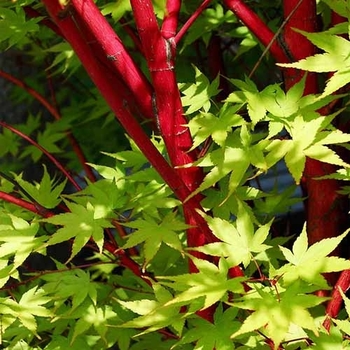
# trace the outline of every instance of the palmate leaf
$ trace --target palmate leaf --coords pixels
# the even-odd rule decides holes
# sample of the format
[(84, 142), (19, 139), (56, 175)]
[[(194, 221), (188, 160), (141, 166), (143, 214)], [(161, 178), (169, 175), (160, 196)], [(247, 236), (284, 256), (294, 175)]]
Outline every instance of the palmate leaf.
[(65, 180), (58, 184), (55, 178), (51, 179), (48, 173), (45, 165), (43, 165), (44, 171), (43, 176), (40, 183), (36, 183), (34, 185), (24, 180), (21, 175), (14, 175), (15, 181), (36, 201), (45, 208), (51, 209), (57, 206), (61, 201), (60, 195), (65, 187), (67, 181)]
[[(224, 258), (220, 258), (218, 266), (213, 264), (208, 261), (199, 259), (192, 257), (192, 261), (197, 267), (199, 272), (194, 274), (187, 274), (175, 276), (158, 277), (162, 284), (165, 284), (174, 289), (182, 291), (166, 304), (166, 306), (170, 305), (187, 304), (192, 303), (198, 299), (202, 299), (201, 309), (205, 309), (226, 297), (228, 292), (243, 293), (244, 291), (242, 283), (246, 278), (238, 278), (228, 279), (228, 271), (230, 266)], [(166, 280), (171, 281), (171, 283), (165, 282)]]
[(193, 164), (202, 167), (212, 167), (198, 188), (190, 194), (189, 199), (198, 193), (211, 187), (226, 176), (229, 175), (229, 190), (226, 199), (233, 194), (236, 190), (248, 176), (247, 172), (251, 164), (256, 167), (258, 172), (264, 172), (268, 168), (264, 153), (266, 146), (266, 142), (261, 142), (255, 143), (250, 131), (246, 125), (243, 125), (227, 137), (224, 147), (215, 150), (209, 153), (198, 161)]
[(120, 323), (120, 320), (117, 314), (113, 311), (112, 307), (108, 305), (98, 306), (90, 304), (86, 309), (82, 317), (78, 319), (74, 326), (74, 332), (71, 340), (71, 344), (73, 344), (79, 335), (86, 332), (93, 326), (96, 331), (101, 338), (107, 343), (106, 338), (107, 332), (111, 330), (111, 325), (115, 326), (116, 323)]
[(249, 213), (241, 203), (238, 203), (238, 208), (237, 221), (233, 224), (223, 219), (204, 216), (207, 222), (214, 235), (221, 241), (219, 242), (210, 243), (201, 247), (191, 249), (199, 251), (209, 255), (226, 257), (229, 266), (236, 266), (242, 263), (247, 268), (253, 257), (253, 253), (260, 253), (270, 248), (271, 247), (263, 243), (267, 239), (272, 221), (260, 227), (256, 230), (255, 229)]
[(267, 111), (264, 105), (263, 100), (255, 83), (251, 79), (246, 78), (244, 82), (243, 81), (234, 79), (230, 80), (233, 84), (241, 90), (241, 91), (234, 92), (229, 95), (226, 101), (241, 104), (247, 104), (248, 112), (254, 126), (256, 124), (260, 121), (265, 117)]
[(43, 289), (39, 289), (35, 287), (25, 292), (18, 303), (14, 300), (9, 298), (1, 300), (0, 313), (1, 315), (5, 314), (9, 314), (16, 319), (18, 319), (21, 324), (35, 334), (37, 330), (37, 324), (35, 316), (46, 317), (52, 316), (52, 312), (48, 309), (43, 306), (44, 305), (51, 301), (51, 300), (44, 291)]
[(193, 149), (197, 147), (208, 138), (211, 137), (214, 142), (221, 146), (223, 146), (227, 137), (228, 133), (232, 128), (232, 127), (239, 126), (245, 123), (244, 119), (240, 115), (236, 114), (237, 110), (239, 109), (239, 105), (229, 107), (225, 106), (227, 107), (222, 108), (218, 116), (211, 113), (206, 113), (202, 112), (197, 116), (191, 119), (188, 125), (192, 135), (194, 136), (194, 140), (192, 148)]
[(284, 157), (286, 164), (296, 183), (299, 184), (305, 165), (306, 157), (312, 158), (327, 163), (337, 165), (344, 167), (349, 167), (328, 145), (345, 143), (350, 141), (350, 134), (345, 134), (338, 130), (326, 130), (327, 123), (330, 123), (331, 118), (319, 117), (309, 119), (309, 118), (298, 115), (293, 120), (289, 122), (287, 129), (292, 139), (290, 140), (273, 140), (271, 144), (267, 146), (267, 150), (275, 156), (274, 160), (270, 154), (266, 156), (267, 161), (271, 163), (270, 159), (274, 161), (278, 157)]
[(179, 342), (175, 344), (172, 348), (176, 349), (179, 345), (197, 342), (193, 350), (213, 350), (211, 349), (229, 350), (233, 349), (233, 343), (230, 337), (232, 333), (238, 330), (240, 323), (236, 319), (238, 308), (230, 308), (224, 311), (221, 303), (216, 309), (214, 316), (214, 322), (212, 323), (201, 318), (194, 319), (191, 323), (193, 323), (194, 327), (184, 334)]
[(319, 72), (335, 72), (328, 81), (324, 91), (323, 96), (332, 94), (350, 82), (350, 41), (340, 36), (327, 33), (309, 33), (299, 30), (295, 30), (303, 35), (317, 47), (325, 51), (325, 53), (312, 56), (294, 63), (286, 64), (279, 64), (280, 66), (301, 69), (306, 71)]
[(97, 292), (98, 284), (91, 281), (91, 277), (89, 272), (83, 270), (76, 269), (72, 270), (68, 270), (59, 275), (53, 274), (48, 274), (41, 276), (41, 279), (46, 282), (43, 288), (50, 297), (55, 299), (58, 305), (65, 303), (70, 299), (70, 304), (69, 313), (71, 313), (83, 303), (87, 299), (91, 301), (95, 305), (97, 301)]
[(12, 265), (14, 270), (21, 265), (33, 251), (39, 251), (43, 249), (43, 245), (46, 238), (45, 236), (36, 237), (39, 227), (39, 223), (29, 223), (23, 219), (10, 214), (9, 217), (11, 221), (11, 224), (5, 225), (0, 225), (0, 256), (3, 257), (13, 258)]
[(176, 219), (176, 212), (171, 212), (165, 216), (163, 220), (159, 223), (149, 216), (145, 215), (145, 219), (138, 219), (132, 222), (123, 225), (132, 228), (137, 229), (135, 232), (128, 236), (127, 241), (122, 248), (125, 249), (137, 246), (142, 243), (144, 243), (142, 248), (144, 253), (145, 261), (145, 266), (149, 263), (157, 253), (162, 243), (163, 243), (176, 250), (182, 251), (182, 244), (179, 238), (179, 233), (180, 233), (189, 227), (189, 226)]
[(32, 33), (38, 31), (39, 27), (37, 23), (42, 19), (38, 18), (27, 20), (24, 12), (23, 7), (17, 6), (16, 11), (10, 9), (4, 8), (0, 8), (0, 42), (3, 41), (8, 40), (10, 47), (23, 41), (28, 33)]
[(181, 333), (186, 318), (180, 312), (180, 306), (174, 305), (167, 305), (168, 302), (172, 300), (173, 296), (168, 290), (159, 284), (155, 283), (152, 285), (156, 298), (156, 300), (143, 299), (134, 301), (125, 301), (119, 300), (120, 304), (140, 316), (119, 326), (125, 328), (147, 328), (138, 335), (149, 333), (168, 326), (172, 326), (177, 331)]
[(183, 95), (181, 99), (183, 107), (189, 106), (185, 113), (190, 114), (202, 109), (206, 112), (208, 112), (210, 108), (211, 104), (210, 100), (213, 96), (217, 95), (220, 91), (218, 88), (219, 84), (219, 76), (216, 77), (212, 83), (210, 83), (206, 76), (200, 71), (197, 67), (193, 66), (195, 70), (195, 84), (187, 83), (179, 84), (179, 87)]
[(289, 263), (278, 269), (276, 273), (282, 275), (283, 282), (289, 286), (299, 279), (318, 286), (322, 288), (328, 288), (327, 282), (322, 275), (322, 273), (334, 272), (345, 270), (350, 268), (350, 261), (336, 257), (327, 257), (339, 244), (344, 237), (348, 234), (349, 230), (337, 237), (324, 239), (308, 247), (308, 242), (306, 229), (306, 225), (302, 232), (293, 245), (292, 251), (284, 247), (280, 246), (281, 251)]
[(103, 232), (104, 228), (114, 227), (109, 220), (102, 217), (100, 217), (101, 211), (96, 209), (89, 203), (85, 206), (66, 201), (65, 200), (67, 206), (71, 212), (57, 215), (42, 220), (42, 221), (63, 227), (58, 229), (51, 237), (48, 241), (46, 245), (53, 245), (70, 240), (70, 239), (74, 238), (70, 260), (85, 246), (88, 241), (92, 238), (98, 247), (100, 252), (102, 251), (104, 240), (104, 236)]
[[(278, 349), (280, 343), (284, 340), (288, 333), (289, 328), (293, 324), (300, 326), (301, 328), (310, 330), (317, 334), (316, 322), (308, 310), (308, 309), (318, 305), (328, 299), (326, 298), (321, 298), (311, 294), (307, 294), (303, 293), (301, 283), (297, 281), (285, 290), (277, 293), (274, 288), (268, 287), (264, 287), (254, 284), (253, 289), (241, 298), (236, 300), (233, 305), (236, 307), (248, 310), (255, 310), (252, 314), (246, 318), (241, 327), (238, 331), (232, 334), (232, 339), (242, 334), (262, 329), (264, 334), (274, 341), (274, 348)], [(280, 289), (278, 283), (275, 288)]]

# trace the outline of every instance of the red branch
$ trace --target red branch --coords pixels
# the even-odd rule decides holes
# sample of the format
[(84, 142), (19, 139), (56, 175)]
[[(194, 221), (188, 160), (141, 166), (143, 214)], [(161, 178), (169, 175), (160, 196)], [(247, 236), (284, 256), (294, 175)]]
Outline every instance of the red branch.
[[(181, 166), (194, 162), (197, 157), (196, 152), (188, 152), (192, 145), (192, 138), (186, 125), (187, 121), (183, 113), (181, 101), (174, 69), (175, 51), (175, 44), (174, 37), (163, 37), (158, 25), (153, 9), (151, 1), (139, 0), (131, 0), (134, 16), (152, 80), (155, 92), (155, 111), (159, 124), (160, 131), (165, 143), (170, 160), (187, 189), (191, 192), (197, 188), (203, 179), (203, 173), (201, 169), (197, 167), (182, 168)], [(200, 246), (212, 240), (212, 234), (203, 218), (196, 213), (196, 208), (192, 208), (192, 203), (189, 201), (184, 203), (184, 214), (186, 222), (193, 227), (187, 231), (187, 242), (190, 247), (196, 246)], [(199, 209), (199, 203), (201, 196), (194, 197)], [(194, 265), (190, 265), (190, 271), (196, 270)]]
[[(344, 230), (344, 203), (339, 194), (340, 186), (339, 182), (332, 180), (317, 180), (316, 178), (336, 172), (336, 167), (330, 164), (326, 164), (312, 159), (307, 158), (302, 181), (302, 185), (307, 195), (306, 208), (309, 243), (312, 244), (322, 239), (339, 235)], [(304, 0), (290, 19), (285, 28), (284, 37), (285, 42), (296, 61), (297, 60), (316, 54), (316, 49), (310, 41), (300, 34), (296, 32), (293, 28), (297, 28), (309, 32), (313, 32), (317, 31), (317, 21), (316, 4), (314, 0)], [(284, 72), (285, 78), (286, 89), (288, 89), (301, 78), (305, 72), (289, 69)], [(310, 73), (307, 78), (304, 94), (315, 93), (319, 92), (316, 74)], [(300, 0), (284, 0), (284, 8), (285, 18), (293, 10)], [(320, 112), (322, 115), (330, 113), (326, 108)]]
[(80, 186), (79, 185), (71, 175), (59, 161), (49, 152), (32, 139), (17, 129), (13, 127), (2, 121), (0, 121), (0, 126), (1, 126), (7, 129), (16, 134), (31, 144), (38, 149), (50, 159), (50, 160), (62, 173), (72, 184), (77, 190), (81, 190)]
[(165, 39), (172, 38), (175, 36), (177, 30), (178, 22), (178, 16), (180, 11), (181, 5), (181, 0), (167, 0), (166, 8), (166, 12), (164, 17), (162, 26), (161, 31), (162, 34)]
[[(43, 105), (50, 113), (53, 117), (57, 120), (61, 119), (61, 116), (55, 107), (47, 101), (47, 99), (37, 91), (29, 86), (27, 84), (11, 75), (1, 70), (0, 71), (0, 76), (6, 79), (24, 90), (28, 93)], [(67, 136), (73, 149), (90, 181), (95, 181), (96, 179), (91, 169), (87, 164), (85, 156), (80, 146), (74, 136), (71, 132), (67, 131)]]
[(200, 15), (210, 4), (212, 0), (204, 0), (200, 6), (196, 9), (187, 21), (175, 36), (175, 45), (176, 43), (177, 45), (184, 35), (196, 20)]
[[(60, 20), (59, 15), (62, 9), (58, 1), (44, 0), (43, 1), (48, 11), (59, 27), (62, 32), (69, 42), (85, 68), (90, 77), (103, 96), (122, 125), (155, 169), (169, 186), (180, 201), (184, 202), (191, 193), (178, 174), (167, 162), (152, 143), (147, 135), (133, 116), (129, 108), (127, 101), (123, 97), (123, 90), (116, 89), (116, 80), (111, 71), (106, 66), (102, 64), (91, 47), (84, 39), (81, 32), (76, 26), (75, 20), (70, 16)], [(185, 203), (190, 217), (199, 219), (196, 221), (202, 236), (211, 237), (211, 233), (206, 223), (196, 211), (200, 206), (198, 197), (194, 197)]]
[(151, 100), (152, 92), (152, 88), (144, 75), (128, 53), (120, 39), (92, 0), (81, 1), (79, 0), (72, 0), (69, 4), (71, 15), (82, 34), (82, 40), (86, 39), (92, 48), (99, 56), (100, 61), (108, 67), (124, 82), (136, 100), (142, 114), (145, 119), (154, 119)]
[(46, 218), (54, 216), (54, 214), (46, 209), (40, 206), (16, 197), (12, 195), (2, 191), (0, 191), (0, 199), (1, 199), (7, 202), (12, 203), (22, 208), (32, 212)]
[(340, 290), (345, 294), (349, 290), (350, 286), (350, 270), (344, 270), (341, 274), (338, 280), (333, 289), (332, 296), (330, 301), (327, 306), (326, 313), (327, 316), (323, 324), (326, 330), (329, 331), (331, 324), (331, 318), (336, 318), (341, 308), (343, 301), (342, 295), (340, 294)]
[(274, 39), (274, 34), (268, 27), (253, 10), (246, 5), (242, 0), (224, 0), (224, 3), (247, 27), (258, 39), (265, 47), (270, 46), (270, 52), (277, 62), (289, 62), (288, 56), (283, 49)]

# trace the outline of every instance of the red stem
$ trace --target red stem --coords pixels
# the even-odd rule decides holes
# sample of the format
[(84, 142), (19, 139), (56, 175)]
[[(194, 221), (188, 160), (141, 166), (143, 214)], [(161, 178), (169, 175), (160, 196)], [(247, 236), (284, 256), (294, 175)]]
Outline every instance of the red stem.
[(13, 127), (2, 121), (0, 121), (0, 126), (1, 126), (7, 129), (16, 134), (22, 138), (27, 141), (38, 149), (49, 158), (52, 163), (60, 170), (73, 185), (77, 190), (81, 190), (81, 188), (77, 182), (75, 180), (59, 161), (49, 152), (32, 139), (17, 129)]
[(176, 34), (178, 23), (178, 18), (181, 6), (181, 0), (167, 0), (166, 7), (166, 12), (163, 21), (161, 29), (162, 36), (166, 39), (171, 38), (173, 38)]
[(281, 46), (279, 45), (277, 41), (274, 41), (274, 34), (268, 27), (253, 10), (246, 5), (242, 0), (224, 0), (224, 3), (247, 27), (257, 38), (265, 47), (270, 46), (270, 52), (277, 62), (289, 62), (288, 56)]
[(204, 0), (200, 6), (196, 9), (187, 21), (182, 27), (176, 35), (174, 39), (175, 40), (175, 44), (178, 44), (179, 42), (186, 33), (188, 30), (200, 15), (210, 4), (212, 0)]
[[(1, 70), (0, 71), (0, 76), (6, 79), (29, 93), (33, 97), (43, 105), (56, 120), (62, 119), (59, 113), (55, 107), (47, 101), (47, 99), (37, 91), (32, 88), (22, 81), (11, 75)], [(80, 146), (72, 133), (68, 131), (67, 136), (70, 142), (73, 149), (90, 181), (96, 181), (95, 175), (93, 173), (90, 167), (86, 164), (87, 162), (84, 154)]]
[(343, 299), (341, 295), (339, 289), (345, 294), (349, 290), (350, 286), (350, 270), (344, 270), (341, 274), (338, 280), (333, 289), (332, 296), (330, 301), (327, 306), (326, 313), (327, 316), (323, 324), (323, 325), (328, 332), (331, 325), (331, 318), (336, 318), (340, 310), (343, 303)]
[[(122, 90), (118, 90), (115, 85), (116, 81), (108, 68), (99, 61), (91, 47), (81, 36), (80, 30), (76, 27), (76, 23), (71, 17), (67, 17), (62, 20), (58, 18), (61, 8), (58, 1), (44, 0), (43, 1), (48, 11), (58, 24), (62, 32), (69, 42), (85, 68), (90, 77), (99, 90), (122, 125), (152, 165), (158, 172), (169, 186), (180, 201), (184, 202), (191, 193), (178, 174), (166, 161), (153, 144), (131, 113), (127, 102), (123, 97)], [(186, 202), (186, 206), (191, 216), (198, 218), (197, 224), (203, 235), (208, 238), (212, 236), (211, 232), (206, 223), (197, 212), (197, 209), (201, 209), (198, 197), (194, 197)]]
[[(76, 28), (75, 31), (78, 29), (83, 33), (82, 40), (88, 40), (89, 43), (97, 53), (100, 53), (99, 59), (122, 79), (126, 85), (130, 90), (135, 98), (142, 114), (147, 119), (154, 119), (151, 99), (152, 89), (144, 74), (141, 71), (126, 50), (123, 44), (106, 19), (92, 0), (81, 1), (79, 0), (71, 0), (69, 5), (71, 9), (71, 15), (75, 23), (80, 28)], [(55, 21), (60, 26), (59, 20), (56, 15)]]
[(7, 202), (12, 203), (20, 207), (39, 215), (46, 218), (54, 216), (54, 214), (46, 209), (38, 205), (13, 196), (12, 195), (2, 191), (0, 191), (0, 199), (1, 199)]
[[(179, 167), (175, 170), (185, 185), (187, 189), (191, 192), (196, 189), (203, 179), (203, 173), (201, 169), (197, 167), (183, 168), (180, 166), (194, 162), (198, 155), (194, 152), (188, 152), (192, 145), (192, 139), (188, 128), (186, 127), (187, 121), (183, 113), (176, 77), (174, 70), (175, 49), (174, 38), (169, 37), (164, 38), (158, 26), (151, 1), (137, 0), (131, 0), (134, 15), (141, 42), (143, 45), (155, 92), (156, 116), (159, 122), (159, 127), (167, 149), (172, 166)], [(187, 240), (189, 246), (199, 246), (213, 240), (212, 234), (202, 217), (196, 213), (196, 209), (190, 201), (186, 202), (182, 201), (184, 204), (184, 214), (186, 222), (193, 227), (187, 231)], [(202, 198), (201, 196), (195, 196), (195, 201), (200, 209), (199, 203)], [(194, 265), (190, 265), (190, 270), (195, 271)]]
[[(283, 2), (284, 8), (284, 17), (287, 18), (293, 11), (293, 15), (289, 19), (285, 26), (283, 40), (289, 52), (294, 60), (299, 60), (316, 54), (316, 49), (314, 45), (302, 35), (294, 30), (294, 28), (300, 29), (307, 32), (313, 32), (317, 31), (317, 19), (316, 4), (315, 0), (303, 0), (301, 3), (300, 0), (286, 0)], [(286, 69), (284, 72), (286, 91), (302, 78), (305, 72), (295, 69)], [(304, 93), (305, 95), (319, 92), (317, 81), (317, 75), (314, 73), (308, 73)]]

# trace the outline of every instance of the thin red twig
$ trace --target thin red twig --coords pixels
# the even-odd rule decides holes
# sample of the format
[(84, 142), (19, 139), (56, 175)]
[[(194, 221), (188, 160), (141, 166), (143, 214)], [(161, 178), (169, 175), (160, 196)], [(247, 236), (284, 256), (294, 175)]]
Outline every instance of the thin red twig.
[(0, 121), (0, 126), (1, 126), (7, 129), (16, 134), (31, 144), (38, 149), (50, 159), (50, 160), (62, 173), (72, 184), (77, 190), (81, 190), (81, 188), (79, 185), (72, 176), (58, 160), (49, 152), (35, 141), (17, 129), (13, 127), (2, 121)]
[(212, 0), (204, 0), (200, 6), (194, 11), (190, 17), (178, 32), (175, 37), (174, 40), (175, 44), (178, 44), (179, 42), (196, 20), (200, 15), (210, 4)]
[(1, 199), (7, 202), (12, 203), (22, 208), (32, 212), (46, 218), (53, 216), (54, 216), (54, 214), (41, 206), (32, 203), (16, 197), (12, 195), (2, 191), (0, 191), (0, 199)]
[[(10, 74), (0, 70), (0, 76), (6, 79), (24, 90), (43, 105), (56, 120), (60, 120), (61, 116), (57, 110), (53, 105), (49, 103), (47, 99), (37, 91), (29, 86), (25, 83), (19, 79)], [(66, 132), (68, 138), (75, 153), (90, 181), (96, 181), (96, 178), (91, 169), (87, 164), (86, 158), (79, 144), (72, 133), (69, 131)]]
[(248, 28), (258, 39), (265, 47), (270, 46), (270, 52), (277, 62), (290, 62), (287, 54), (275, 39), (274, 34), (255, 12), (244, 3), (243, 0), (224, 0), (224, 3)]

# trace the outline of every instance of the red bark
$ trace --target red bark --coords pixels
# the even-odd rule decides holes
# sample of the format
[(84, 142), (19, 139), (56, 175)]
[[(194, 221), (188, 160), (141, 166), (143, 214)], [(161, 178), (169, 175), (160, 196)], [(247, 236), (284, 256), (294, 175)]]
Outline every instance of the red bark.
[(337, 282), (334, 287), (331, 299), (327, 306), (326, 313), (327, 317), (324, 322), (323, 325), (328, 332), (330, 330), (331, 322), (331, 318), (336, 318), (340, 310), (343, 303), (343, 299), (340, 293), (340, 289), (344, 294), (349, 290), (350, 286), (350, 270), (344, 270), (341, 274)]
[(284, 50), (274, 38), (275, 35), (253, 10), (246, 5), (242, 0), (224, 0), (224, 3), (247, 27), (257, 38), (265, 47), (270, 46), (269, 50), (272, 56), (280, 63), (285, 62), (283, 63), (289, 62), (288, 56)]
[[(174, 70), (176, 49), (175, 44), (174, 31), (177, 20), (173, 16), (177, 13), (174, 2), (172, 16), (166, 17), (170, 24), (169, 26), (163, 24), (162, 31), (158, 26), (151, 1), (139, 0), (131, 0), (132, 6), (137, 27), (149, 69), (155, 93), (154, 98), (154, 108), (160, 131), (165, 143), (171, 164), (175, 167), (176, 171), (187, 188), (191, 192), (197, 188), (203, 179), (203, 173), (201, 169), (197, 167), (189, 167), (183, 168), (182, 166), (193, 162), (197, 159), (197, 155), (194, 151), (188, 152), (192, 145), (192, 139), (188, 128), (186, 127), (187, 121), (183, 113), (180, 95), (177, 85), (176, 75)], [(204, 219), (190, 208), (190, 201), (183, 201), (184, 216), (187, 223), (192, 226), (187, 232), (187, 242), (190, 247), (200, 246), (212, 240), (212, 235), (210, 230), (203, 231), (200, 226), (204, 227), (205, 223)], [(201, 196), (197, 195), (194, 198), (197, 203), (201, 201)], [(190, 264), (190, 271), (196, 271), (195, 265)], [(168, 29), (163, 33), (164, 27)]]

